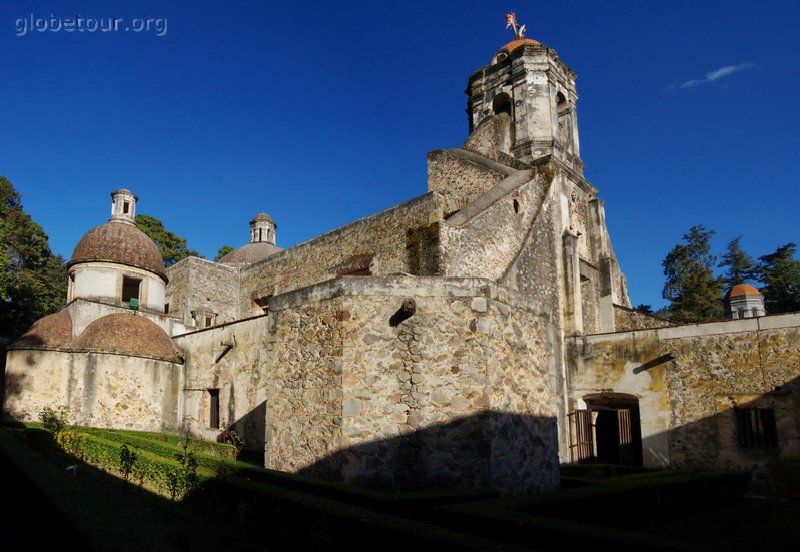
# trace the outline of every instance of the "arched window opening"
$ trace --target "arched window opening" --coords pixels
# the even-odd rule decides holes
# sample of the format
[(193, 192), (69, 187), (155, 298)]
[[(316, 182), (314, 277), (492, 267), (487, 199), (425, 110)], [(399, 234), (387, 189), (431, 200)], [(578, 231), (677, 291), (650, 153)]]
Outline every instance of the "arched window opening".
[(510, 96), (504, 92), (495, 97), (492, 103), (492, 107), (494, 114), (507, 113), (510, 117), (512, 114), (512, 104)]

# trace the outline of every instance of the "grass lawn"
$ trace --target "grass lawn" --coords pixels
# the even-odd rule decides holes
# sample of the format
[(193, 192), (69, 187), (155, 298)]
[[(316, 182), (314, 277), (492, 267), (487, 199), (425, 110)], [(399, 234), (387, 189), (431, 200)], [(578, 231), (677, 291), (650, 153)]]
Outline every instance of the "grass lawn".
[[(208, 478), (182, 501), (172, 500), (62, 453), (40, 430), (16, 426), (0, 426), (0, 469), (6, 506), (0, 524), (7, 535), (29, 547), (64, 545), (85, 550), (386, 550), (435, 547), (440, 550), (550, 550), (555, 546), (577, 545), (610, 539), (616, 550), (664, 550), (795, 551), (800, 541), (800, 500), (769, 500), (743, 497), (723, 479), (676, 472), (634, 473), (600, 480), (584, 487), (531, 497), (501, 498), (487, 493), (464, 490), (423, 493), (380, 493), (263, 469), (216, 455), (213, 445), (204, 444), (197, 454)], [(140, 454), (174, 463), (173, 452), (180, 449), (180, 438), (131, 433), (87, 430), (99, 442), (141, 446)]]

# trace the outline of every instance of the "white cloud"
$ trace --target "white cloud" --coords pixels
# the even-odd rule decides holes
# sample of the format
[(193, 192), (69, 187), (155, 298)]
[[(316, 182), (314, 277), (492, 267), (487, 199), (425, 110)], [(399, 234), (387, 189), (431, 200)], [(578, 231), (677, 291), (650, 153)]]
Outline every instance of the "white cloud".
[(694, 79), (686, 81), (680, 85), (680, 88), (692, 88), (702, 84), (713, 82), (734, 73), (750, 69), (755, 67), (755, 64), (749, 62), (745, 62), (735, 65), (721, 67), (707, 73), (705, 75), (702, 79)]

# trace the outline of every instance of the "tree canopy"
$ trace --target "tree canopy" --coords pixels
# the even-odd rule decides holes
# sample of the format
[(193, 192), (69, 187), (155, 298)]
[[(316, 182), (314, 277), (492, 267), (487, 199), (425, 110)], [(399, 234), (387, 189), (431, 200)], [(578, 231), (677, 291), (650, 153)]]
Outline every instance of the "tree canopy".
[(719, 320), (723, 318), (722, 280), (714, 276), (713, 269), (716, 258), (711, 252), (710, 238), (715, 233), (701, 225), (691, 227), (688, 233), (683, 236), (684, 243), (678, 244), (669, 252), (663, 262), (664, 274), (667, 279), (663, 291), (663, 298), (670, 301), (669, 312), (670, 318), (678, 322), (697, 323)]
[(756, 264), (752, 258), (740, 247), (741, 235), (728, 243), (726, 251), (722, 256), (719, 265), (720, 268), (726, 268), (722, 277), (726, 290), (738, 284), (755, 281), (758, 277), (758, 273)]
[(196, 251), (189, 249), (187, 245), (187, 240), (164, 228), (162, 221), (154, 217), (143, 214), (138, 214), (135, 218), (136, 225), (141, 230), (157, 245), (166, 266), (170, 266), (189, 256), (203, 257)]
[(52, 254), (46, 233), (23, 209), (20, 195), (6, 177), (0, 177), (0, 335), (17, 336), (23, 333), (34, 321), (63, 307), (66, 301), (67, 287), (67, 271), (62, 256)]
[(773, 253), (759, 257), (758, 271), (759, 279), (763, 286), (761, 290), (765, 300), (765, 307), (767, 314), (775, 314), (789, 312), (800, 311), (800, 261), (794, 258), (797, 245), (791, 242), (777, 248)]
[(225, 246), (220, 247), (217, 254), (214, 258), (214, 261), (218, 261), (223, 257), (234, 250), (233, 246), (227, 245), (223, 245)]

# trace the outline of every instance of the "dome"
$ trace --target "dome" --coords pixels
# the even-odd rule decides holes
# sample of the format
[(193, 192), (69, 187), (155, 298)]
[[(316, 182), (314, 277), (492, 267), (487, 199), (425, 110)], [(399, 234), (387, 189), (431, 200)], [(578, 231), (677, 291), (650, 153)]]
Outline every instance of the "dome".
[(752, 295), (762, 295), (754, 286), (747, 284), (736, 284), (728, 293), (729, 297), (745, 296)]
[(267, 214), (265, 213), (258, 213), (254, 218), (252, 222), (257, 222), (264, 221), (274, 223), (273, 219)]
[(70, 316), (66, 310), (62, 310), (58, 312), (44, 317), (34, 322), (32, 326), (22, 335), (20, 339), (13, 343), (9, 348), (25, 348), (29, 347), (42, 348), (68, 348), (72, 340), (72, 321)]
[(283, 249), (267, 242), (251, 242), (227, 254), (218, 260), (219, 263), (228, 264), (251, 264), (267, 258), (283, 250)]
[(182, 362), (180, 352), (165, 331), (154, 322), (140, 315), (125, 312), (107, 315), (92, 322), (84, 330), (72, 343), (73, 349), (91, 350), (162, 359), (172, 362)]
[(499, 50), (504, 50), (510, 53), (516, 49), (526, 44), (537, 45), (541, 45), (541, 43), (535, 40), (527, 38), (523, 38), (521, 39), (517, 39), (506, 44)]
[(162, 258), (158, 248), (148, 236), (134, 225), (120, 222), (108, 222), (93, 229), (86, 233), (76, 246), (68, 267), (81, 262), (102, 261), (118, 263), (146, 269), (159, 275), (166, 284), (167, 279)]

